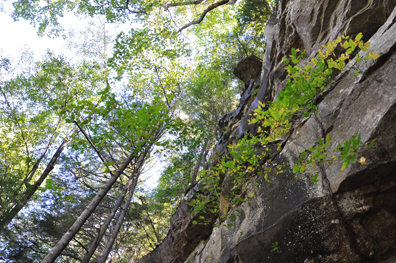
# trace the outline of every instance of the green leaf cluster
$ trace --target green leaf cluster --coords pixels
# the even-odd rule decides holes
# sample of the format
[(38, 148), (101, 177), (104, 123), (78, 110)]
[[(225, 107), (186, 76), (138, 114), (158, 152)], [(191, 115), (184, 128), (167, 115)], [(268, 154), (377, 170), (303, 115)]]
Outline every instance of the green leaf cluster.
[[(344, 71), (348, 59), (357, 53), (356, 49), (367, 52), (369, 44), (362, 41), (362, 34), (358, 33), (354, 40), (345, 35), (323, 46), (324, 50), (319, 49), (316, 57), (302, 64), (306, 52), (291, 48), (290, 60), (284, 57), (283, 61), (286, 66), (286, 70), (289, 75), (285, 89), (281, 91), (275, 101), (266, 105), (260, 101), (257, 109), (253, 113), (249, 124), (258, 124), (258, 136), (247, 135), (236, 144), (229, 146), (229, 153), (227, 157), (222, 157), (210, 171), (202, 171), (204, 185), (207, 192), (205, 198), (198, 198), (190, 203), (194, 208), (192, 213), (198, 213), (206, 211), (216, 212), (220, 210), (221, 181), (230, 179), (234, 186), (229, 194), (225, 197), (229, 202), (229, 206), (238, 205), (249, 200), (246, 196), (246, 184), (249, 180), (249, 174), (260, 174), (270, 183), (268, 176), (273, 168), (269, 164), (272, 153), (267, 146), (279, 141), (277, 151), (281, 149), (282, 141), (286, 138), (292, 127), (292, 119), (296, 117), (308, 117), (318, 109), (315, 103), (315, 97), (324, 91), (327, 84), (331, 82), (336, 73)], [(319, 139), (312, 148), (302, 153), (293, 168), (293, 173), (305, 173), (309, 167), (312, 171), (314, 164), (335, 161), (337, 157), (328, 158), (327, 150), (332, 138), (328, 136), (324, 139)], [(336, 147), (341, 154), (339, 158), (344, 162), (342, 169), (346, 168), (350, 163), (356, 161), (358, 151), (363, 145), (358, 134), (344, 143), (343, 147)], [(276, 165), (276, 174), (283, 173), (282, 166)], [(312, 182), (318, 182), (318, 174), (310, 176)], [(267, 150), (257, 155), (257, 149), (264, 146)], [(379, 55), (369, 54), (367, 58), (377, 58)], [(343, 52), (335, 51), (337, 46), (343, 48)], [(207, 210), (208, 203), (216, 209)], [(230, 211), (231, 207), (227, 207), (225, 212)], [(355, 56), (359, 59), (359, 53)]]

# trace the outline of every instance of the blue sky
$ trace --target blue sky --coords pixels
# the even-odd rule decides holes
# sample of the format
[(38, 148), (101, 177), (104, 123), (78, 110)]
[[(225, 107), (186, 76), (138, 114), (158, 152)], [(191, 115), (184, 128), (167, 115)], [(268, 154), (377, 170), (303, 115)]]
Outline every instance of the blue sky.
[[(0, 43), (0, 49), (3, 53), (3, 55), (10, 55), (15, 58), (19, 58), (21, 51), (28, 47), (33, 51), (35, 60), (37, 60), (45, 54), (47, 49), (54, 51), (57, 54), (61, 53), (64, 49), (64, 42), (63, 38), (53, 39), (46, 37), (37, 37), (37, 29), (32, 26), (28, 21), (22, 20), (14, 22), (10, 15), (13, 8), (10, 1), (2, 2), (3, 11), (0, 14), (0, 34), (1, 38)], [(72, 15), (64, 18), (65, 22), (73, 20)]]

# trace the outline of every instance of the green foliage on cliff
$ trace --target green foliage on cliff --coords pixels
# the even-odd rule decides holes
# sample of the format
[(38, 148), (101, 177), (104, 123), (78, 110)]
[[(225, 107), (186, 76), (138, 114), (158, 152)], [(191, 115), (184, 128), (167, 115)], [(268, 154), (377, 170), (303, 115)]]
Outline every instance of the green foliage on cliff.
[[(315, 115), (317, 110), (315, 97), (322, 93), (335, 75), (345, 70), (346, 63), (355, 53), (357, 62), (361, 61), (359, 53), (354, 50), (368, 51), (369, 44), (362, 41), (362, 36), (361, 32), (354, 40), (345, 35), (323, 46), (324, 50), (318, 50), (317, 56), (304, 63), (300, 63), (305, 57), (305, 51), (291, 49), (290, 60), (284, 57), (283, 62), (287, 65), (286, 70), (289, 76), (284, 90), (280, 92), (275, 101), (265, 104), (260, 102), (249, 123), (258, 125), (258, 136), (247, 134), (234, 145), (229, 145), (229, 155), (221, 157), (216, 166), (209, 171), (203, 171), (203, 182), (210, 198), (202, 200), (195, 200), (191, 203), (194, 207), (194, 213), (204, 212), (209, 203), (212, 207), (209, 211), (213, 213), (219, 211), (225, 216), (231, 208), (249, 200), (254, 196), (247, 196), (246, 189), (249, 184), (250, 175), (261, 175), (270, 183), (269, 173), (278, 174), (283, 172), (283, 166), (271, 163), (282, 148), (283, 144), (287, 139), (291, 131), (296, 118), (307, 118)], [(322, 138), (311, 148), (301, 154), (293, 169), (293, 173), (305, 173), (308, 169), (307, 164), (311, 165), (312, 170), (317, 163), (331, 163), (338, 159), (343, 161), (342, 170), (357, 161), (358, 151), (364, 146), (360, 139), (359, 133), (343, 143), (343, 147), (339, 144), (335, 152), (339, 154), (328, 158), (327, 149), (330, 144), (330, 136)], [(228, 191), (221, 187), (220, 182), (223, 177), (233, 187)], [(312, 182), (318, 182), (318, 174), (310, 175)], [(370, 52), (365, 59), (371, 58), (375, 59), (379, 56)], [(343, 52), (334, 52), (337, 46), (343, 47)], [(362, 157), (358, 161), (364, 165), (366, 160)], [(257, 149), (262, 149), (261, 153), (257, 154)], [(270, 146), (278, 144), (275, 148)], [(230, 217), (235, 217), (231, 212)], [(374, 142), (369, 145), (371, 147)]]

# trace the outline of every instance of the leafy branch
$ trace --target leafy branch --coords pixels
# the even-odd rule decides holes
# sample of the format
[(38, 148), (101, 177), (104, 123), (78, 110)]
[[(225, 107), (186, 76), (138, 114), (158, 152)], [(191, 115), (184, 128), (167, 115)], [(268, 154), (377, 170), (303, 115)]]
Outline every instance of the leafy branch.
[[(249, 120), (249, 124), (258, 124), (257, 137), (247, 134), (234, 145), (229, 145), (229, 155), (220, 159), (216, 166), (209, 171), (202, 171), (202, 180), (206, 190), (211, 198), (197, 198), (189, 204), (193, 206), (193, 213), (201, 213), (207, 211), (206, 205), (210, 202), (215, 209), (211, 212), (221, 211), (223, 220), (232, 207), (250, 200), (254, 197), (253, 193), (246, 199), (246, 182), (250, 179), (249, 174), (260, 174), (269, 182), (268, 174), (275, 168), (275, 174), (283, 173), (282, 166), (278, 165), (274, 167), (269, 165), (274, 156), (270, 146), (277, 142), (277, 149), (278, 153), (293, 127), (292, 116), (309, 117), (312, 113), (316, 115), (317, 107), (315, 103), (315, 97), (325, 90), (326, 85), (331, 82), (335, 72), (343, 72), (347, 62), (357, 49), (368, 51), (369, 43), (365, 43), (361, 40), (363, 36), (360, 32), (354, 40), (344, 35), (323, 46), (324, 50), (319, 49), (316, 57), (300, 66), (300, 63), (305, 56), (306, 52), (291, 48), (290, 60), (284, 57), (283, 62), (287, 65), (286, 70), (289, 75), (284, 91), (280, 91), (276, 101), (266, 104), (260, 101), (257, 109), (253, 111), (253, 118)], [(328, 158), (327, 151), (331, 141), (331, 137), (320, 138), (313, 147), (301, 154), (293, 168), (293, 173), (304, 173), (308, 168), (312, 169), (316, 163), (331, 162), (338, 159), (343, 160), (342, 170), (357, 161), (362, 164), (366, 164), (364, 156), (357, 160), (359, 149), (364, 146), (359, 133), (343, 143), (343, 147), (339, 144), (335, 151), (340, 153), (338, 157)], [(221, 188), (222, 178), (234, 186), (228, 192)], [(371, 58), (376, 59), (379, 55), (371, 52), (365, 57), (365, 61)], [(312, 182), (318, 182), (318, 174), (310, 176)], [(336, 54), (335, 50), (337, 46), (343, 47), (344, 51)], [(262, 153), (257, 154), (259, 146), (265, 149)], [(221, 190), (223, 195), (216, 199), (217, 192)], [(220, 207), (220, 198), (223, 198), (224, 207)], [(361, 61), (358, 53), (356, 61)], [(228, 216), (232, 221), (233, 213)], [(373, 146), (374, 140), (369, 146)]]

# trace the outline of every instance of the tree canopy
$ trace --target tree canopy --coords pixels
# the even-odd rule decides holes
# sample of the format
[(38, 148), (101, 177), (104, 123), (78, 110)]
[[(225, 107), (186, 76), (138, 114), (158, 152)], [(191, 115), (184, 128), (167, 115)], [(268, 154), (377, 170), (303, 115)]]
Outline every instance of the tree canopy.
[[(103, 262), (132, 262), (154, 249), (167, 234), (170, 218), (185, 191), (200, 179), (198, 171), (208, 167), (218, 133), (217, 122), (226, 113), (233, 110), (244, 85), (231, 73), (239, 60), (253, 54), (261, 57), (265, 50), (264, 27), (271, 10), (271, 5), (265, 1), (148, 1), (140, 0), (100, 1), (68, 1), (17, 0), (13, 2), (14, 10), (11, 15), (15, 20), (26, 19), (37, 27), (39, 35), (62, 36), (66, 39), (68, 52), (61, 56), (49, 52), (40, 60), (35, 62), (27, 51), (20, 59), (0, 57), (0, 227), (0, 259), (10, 262)], [(73, 11), (84, 23), (84, 28), (65, 29), (58, 19)], [(155, 176), (152, 168), (160, 163), (167, 164), (155, 187), (147, 185), (147, 176)]]

